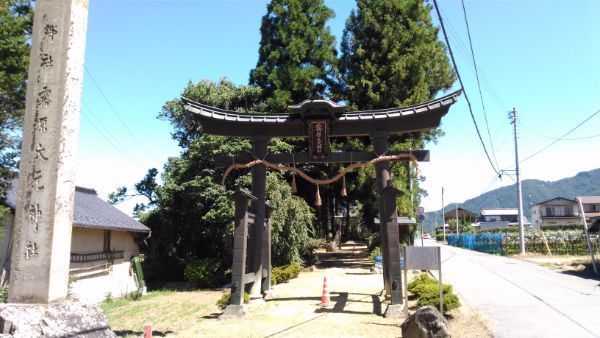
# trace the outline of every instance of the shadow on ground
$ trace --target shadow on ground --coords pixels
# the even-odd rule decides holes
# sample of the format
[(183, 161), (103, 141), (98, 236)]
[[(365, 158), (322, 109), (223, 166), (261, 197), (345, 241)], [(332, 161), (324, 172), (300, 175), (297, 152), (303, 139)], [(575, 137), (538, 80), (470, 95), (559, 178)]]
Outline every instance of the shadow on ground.
[[(561, 271), (561, 273), (576, 276), (582, 278), (600, 281), (600, 271), (599, 274), (595, 274), (593, 268), (591, 261), (590, 263), (584, 263), (585, 268), (584, 269), (580, 271), (574, 270), (567, 270)], [(600, 265), (597, 261), (597, 266), (598, 270), (600, 270), (600, 266)]]

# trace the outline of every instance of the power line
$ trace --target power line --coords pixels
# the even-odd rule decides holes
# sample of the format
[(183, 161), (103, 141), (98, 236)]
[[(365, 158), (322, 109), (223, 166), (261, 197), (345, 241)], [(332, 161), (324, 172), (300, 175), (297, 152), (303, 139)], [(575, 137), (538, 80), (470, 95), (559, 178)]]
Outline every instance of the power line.
[(123, 149), (122, 149), (111, 141), (96, 125), (84, 112), (82, 115), (90, 124), (93, 128), (97, 130), (99, 134), (117, 150), (124, 158), (128, 160), (137, 167), (141, 169), (146, 170), (140, 166), (140, 164), (133, 160), (132, 157), (124, 153)]
[(473, 112), (471, 104), (466, 91), (461, 77), (450, 45), (442, 18), (437, 4), (437, 0), (434, 0), (434, 4), (440, 23), (452, 62), (461, 86), (464, 95), (467, 102), (470, 114), (480, 141), (486, 156), (492, 169), (499, 175), (500, 174), (494, 165), (490, 157), (485, 144), (482, 137)]
[[(92, 116), (96, 123), (92, 122), (87, 116), (86, 118), (101, 135), (115, 148), (123, 152), (125, 152), (128, 157), (137, 161), (141, 162), (139, 158), (135, 155), (124, 148), (118, 146), (120, 143), (117, 137), (116, 137), (107, 129), (103, 123), (94, 112), (88, 104), (84, 102), (83, 104), (87, 111)], [(100, 128), (96, 127), (100, 125)], [(110, 141), (114, 141), (114, 143)]]
[[(458, 32), (454, 27), (448, 17), (441, 12), (442, 16), (446, 19), (447, 26), (448, 24), (449, 31), (456, 41), (459, 48), (458, 50), (465, 60), (469, 60), (467, 49)], [(478, 72), (483, 82), (484, 87), (486, 87), (488, 91), (497, 102), (502, 110), (508, 110), (508, 107), (501, 98), (491, 83), (487, 78), (485, 74), (481, 68), (478, 68)], [(469, 63), (466, 64), (474, 71), (473, 66)]]
[(472, 41), (469, 24), (465, 7), (464, 0), (461, 0), (464, 17), (465, 25), (466, 25), (467, 33), (471, 55), (472, 60), (475, 72), (479, 94), (483, 112), (486, 127), (490, 144), (492, 155), (497, 167), (498, 164), (494, 149), (493, 143), (489, 127), (486, 110), (483, 98), (477, 65), (474, 53)]
[(158, 160), (149, 152), (148, 152), (139, 140), (135, 136), (127, 126), (127, 125), (122, 119), (116, 110), (102, 90), (92, 75), (88, 68), (84, 66), (85, 71), (88, 75), (92, 81), (92, 82), (99, 92), (114, 114), (130, 136), (137, 144), (142, 151), (151, 159), (155, 162), (162, 162)]
[(556, 143), (562, 140), (568, 135), (577, 129), (595, 116), (600, 113), (600, 109), (596, 111), (573, 128), (561, 136), (539, 150), (530, 155), (524, 159), (519, 162), (523, 162), (535, 156), (544, 151)]
[[(526, 129), (530, 132), (540, 137), (555, 140), (559, 139), (559, 137), (549, 136), (540, 133), (536, 131), (521, 124), (522, 127)], [(563, 141), (575, 141), (596, 138), (600, 137), (600, 134), (595, 134), (597, 135), (592, 135), (583, 137), (571, 138), (562, 138)]]

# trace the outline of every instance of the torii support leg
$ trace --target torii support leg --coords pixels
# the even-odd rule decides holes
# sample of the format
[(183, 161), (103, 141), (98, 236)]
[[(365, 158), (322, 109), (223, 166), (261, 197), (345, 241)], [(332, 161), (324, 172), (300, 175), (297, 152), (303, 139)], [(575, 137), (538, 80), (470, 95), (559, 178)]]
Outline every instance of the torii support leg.
[[(379, 198), (379, 212), (381, 237), (382, 257), (383, 255), (384, 284), (386, 295), (390, 296), (391, 303), (386, 311), (386, 316), (396, 317), (401, 315), (403, 306), (402, 291), (402, 278), (400, 264), (399, 234), (397, 221), (396, 198), (400, 192), (393, 188), (391, 184), (389, 161), (376, 163), (376, 181)], [(389, 134), (386, 132), (374, 132), (371, 136), (375, 152), (380, 155), (387, 151)]]
[[(254, 225), (252, 228), (251, 243), (249, 243), (249, 271), (254, 273), (255, 279), (250, 287), (249, 294), (251, 299), (262, 299), (261, 287), (263, 263), (263, 238), (265, 222), (266, 179), (266, 167), (258, 165), (252, 168), (252, 194), (257, 198), (252, 204), (252, 210), (255, 215)], [(268, 137), (260, 135), (252, 138), (253, 152), (254, 157), (261, 159), (265, 158), (267, 154)]]
[(261, 290), (266, 300), (274, 297), (271, 289), (271, 233), (271, 220), (270, 215), (273, 209), (270, 205), (266, 203), (266, 220), (265, 227), (262, 239), (262, 279)]
[(223, 319), (239, 317), (246, 314), (243, 303), (243, 297), (244, 287), (246, 283), (245, 279), (246, 273), (246, 252), (247, 246), (248, 224), (247, 212), (248, 208), (248, 201), (256, 199), (247, 190), (239, 189), (234, 195), (235, 206), (234, 227), (234, 240), (231, 295), (230, 305), (226, 307), (224, 314), (218, 318)]

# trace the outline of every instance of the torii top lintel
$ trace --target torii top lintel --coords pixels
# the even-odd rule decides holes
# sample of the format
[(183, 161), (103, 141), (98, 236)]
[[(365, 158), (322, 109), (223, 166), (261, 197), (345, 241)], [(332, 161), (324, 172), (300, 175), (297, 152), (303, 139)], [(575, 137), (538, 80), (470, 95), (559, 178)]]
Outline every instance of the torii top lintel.
[(224, 136), (251, 137), (261, 135), (275, 137), (309, 137), (306, 125), (306, 120), (319, 119), (326, 119), (330, 121), (330, 128), (329, 137), (360, 136), (367, 136), (376, 131), (385, 131), (391, 134), (412, 132), (426, 130), (438, 127), (442, 118), (448, 111), (451, 105), (455, 103), (463, 90), (459, 90), (440, 98), (416, 105), (386, 109), (344, 112), (347, 108), (327, 100), (308, 100), (296, 105), (289, 107), (290, 114), (275, 115), (261, 114), (245, 114), (204, 105), (182, 97), (186, 110), (197, 115), (205, 133)]

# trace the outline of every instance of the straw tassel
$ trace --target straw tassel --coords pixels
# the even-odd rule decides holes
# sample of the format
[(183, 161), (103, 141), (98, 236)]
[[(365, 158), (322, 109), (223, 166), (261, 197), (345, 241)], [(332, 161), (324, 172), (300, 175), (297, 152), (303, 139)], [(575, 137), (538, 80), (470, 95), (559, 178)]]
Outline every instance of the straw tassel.
[(295, 173), (292, 173), (291, 190), (292, 193), (295, 194), (297, 193), (297, 187), (295, 177)]
[(322, 203), (319, 190), (319, 185), (317, 185), (316, 195), (315, 200), (315, 205), (319, 207), (320, 205), (321, 207)]
[(341, 178), (343, 179), (342, 184), (343, 184), (341, 192), (341, 196), (344, 197), (348, 196), (347, 195), (346, 184), (345, 175)]

